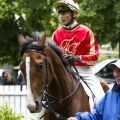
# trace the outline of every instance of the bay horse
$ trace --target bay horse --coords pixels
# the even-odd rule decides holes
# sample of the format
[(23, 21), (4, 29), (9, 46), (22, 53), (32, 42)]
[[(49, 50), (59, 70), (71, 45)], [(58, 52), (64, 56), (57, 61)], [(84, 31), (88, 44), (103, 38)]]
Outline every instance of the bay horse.
[(68, 64), (64, 58), (64, 57), (61, 51), (55, 45), (49, 44), (45, 44), (46, 35), (44, 34), (38, 42), (34, 42), (31, 40), (27, 40), (23, 35), (19, 35), (18, 39), (20, 46), (21, 54), (22, 58), (21, 59), (20, 68), (27, 82), (27, 106), (31, 113), (41, 112), (43, 106), (46, 110), (44, 116), (44, 120), (59, 120), (57, 119), (65, 120), (69, 117), (74, 115), (74, 113), (79, 112), (90, 111), (89, 99), (80, 81), (80, 80), (75, 79), (75, 77), (73, 76), (68, 68), (69, 68)]

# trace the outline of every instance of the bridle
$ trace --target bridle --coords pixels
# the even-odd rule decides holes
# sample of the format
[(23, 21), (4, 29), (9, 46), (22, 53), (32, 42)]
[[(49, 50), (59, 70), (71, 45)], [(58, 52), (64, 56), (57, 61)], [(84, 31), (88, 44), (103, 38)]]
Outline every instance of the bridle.
[[(44, 60), (45, 64), (45, 69), (46, 73), (45, 74), (45, 78), (43, 84), (44, 82), (43, 86), (44, 85), (42, 90), (40, 94), (41, 95), (41, 99), (42, 107), (46, 109), (48, 112), (46, 113), (51, 113), (58, 119), (62, 120), (66, 120), (66, 118), (60, 114), (60, 112), (59, 113), (54, 110), (52, 106), (52, 104), (57, 103), (61, 103), (67, 100), (73, 96), (77, 90), (80, 84), (80, 80), (78, 82), (77, 86), (75, 88), (70, 94), (63, 98), (56, 97), (50, 94), (48, 89), (49, 85), (49, 81), (48, 77), (49, 79), (48, 72), (48, 62), (50, 62), (46, 59), (47, 53), (41, 52), (43, 51), (36, 50), (31, 48), (30, 50), (30, 48), (28, 49), (23, 53), (33, 52), (33, 51), (44, 55), (45, 57), (45, 62)], [(74, 67), (75, 70), (78, 76), (78, 79), (80, 79), (79, 73), (78, 72), (76, 68)], [(66, 110), (61, 112), (62, 113), (68, 111), (68, 109)], [(39, 119), (41, 119), (47, 114), (45, 114)]]
[[(63, 98), (56, 97), (50, 94), (48, 90), (49, 84), (49, 82), (48, 77), (49, 79), (48, 74), (47, 68), (48, 70), (47, 62), (48, 62), (46, 58), (45, 60), (45, 65), (46, 75), (44, 85), (43, 89), (44, 87), (44, 89), (41, 93), (42, 99), (41, 97), (42, 107), (43, 107), (49, 112), (53, 114), (56, 118), (63, 120), (66, 120), (66, 118), (59, 113), (55, 111), (52, 107), (52, 104), (57, 103), (61, 103), (67, 100), (73, 96), (77, 90), (81, 82), (80, 81), (80, 80), (78, 82), (78, 83), (73, 92), (72, 92), (67, 96)], [(76, 68), (74, 67), (75, 70), (78, 76), (78, 78), (79, 80), (80, 78), (79, 74)], [(52, 101), (49, 101), (50, 98)], [(66, 109), (64, 112), (67, 111)], [(40, 118), (41, 119), (44, 115)], [(46, 55), (48, 54), (43, 54)]]

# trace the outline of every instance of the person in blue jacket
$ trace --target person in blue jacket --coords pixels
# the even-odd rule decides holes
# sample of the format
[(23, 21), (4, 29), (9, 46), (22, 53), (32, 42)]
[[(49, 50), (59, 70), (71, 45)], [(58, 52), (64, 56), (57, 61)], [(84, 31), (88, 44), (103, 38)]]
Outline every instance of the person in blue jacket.
[(115, 62), (110, 64), (109, 63), (109, 67), (113, 69), (113, 73), (116, 80), (116, 81), (112, 89), (108, 90), (104, 96), (96, 106), (92, 112), (80, 112), (76, 113), (74, 117), (71, 117), (66, 120), (120, 120), (120, 59)]

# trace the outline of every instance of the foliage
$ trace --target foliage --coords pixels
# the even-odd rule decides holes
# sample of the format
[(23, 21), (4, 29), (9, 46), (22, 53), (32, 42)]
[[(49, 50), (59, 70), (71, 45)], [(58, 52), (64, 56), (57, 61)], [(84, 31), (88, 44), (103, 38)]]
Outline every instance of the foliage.
[[(37, 30), (41, 32), (46, 30), (47, 35), (50, 37), (59, 24), (59, 21), (57, 13), (53, 7), (54, 0), (46, 0), (42, 1), (38, 0), (0, 0), (0, 49), (1, 47), (0, 54), (0, 64), (7, 63), (15, 65), (18, 65), (19, 61), (19, 46), (17, 42), (17, 37), (18, 33), (22, 33), (30, 35), (32, 31), (36, 31)], [(101, 45), (110, 42), (113, 48), (119, 43), (120, 39), (120, 6), (120, 1), (118, 0), (79, 0), (80, 12), (78, 15), (78, 19), (77, 20), (81, 23), (86, 25), (92, 29), (96, 35), (99, 43)]]
[(9, 0), (0, 0), (0, 49), (1, 47), (0, 52), (0, 62), (3, 63), (13, 63), (11, 62), (16, 61), (18, 52), (16, 47), (17, 45), (16, 37), (18, 33), (19, 30), (17, 22), (15, 18), (16, 8), (13, 2)]
[(104, 61), (105, 60), (114, 58), (118, 58), (118, 55), (117, 54), (110, 56), (112, 55), (105, 55), (101, 54), (99, 58), (100, 58), (98, 62)]
[(120, 8), (118, 6), (120, 5), (120, 1), (118, 0), (99, 0), (101, 1), (95, 0), (91, 0), (93, 1), (87, 0), (83, 0), (80, 4), (82, 10), (81, 11), (79, 19), (82, 23), (87, 25), (95, 32), (98, 39), (99, 44), (111, 43), (112, 47), (115, 47), (118, 42), (119, 42), (120, 38), (119, 33), (120, 35)]
[(0, 120), (22, 120), (22, 115), (21, 114), (15, 115), (17, 114), (13, 113), (11, 109), (7, 107), (7, 105), (3, 106), (0, 106)]

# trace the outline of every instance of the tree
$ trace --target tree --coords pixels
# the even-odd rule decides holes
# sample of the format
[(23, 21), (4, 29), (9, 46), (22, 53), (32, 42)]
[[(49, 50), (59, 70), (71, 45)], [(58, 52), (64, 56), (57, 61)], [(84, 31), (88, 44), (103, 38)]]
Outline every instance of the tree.
[(99, 0), (101, 1), (95, 0), (85, 0), (80, 3), (80, 5), (82, 10), (80, 14), (79, 20), (83, 22), (81, 23), (85, 23), (94, 30), (96, 34), (100, 44), (104, 44), (110, 42), (111, 42), (112, 47), (115, 47), (116, 45), (120, 40), (120, 35), (119, 37), (120, 31), (120, 8), (118, 6), (120, 5), (120, 1), (118, 0)]
[(12, 63), (12, 61), (16, 61), (17, 56), (16, 56), (18, 52), (16, 48), (17, 44), (16, 40), (16, 36), (19, 30), (18, 27), (17, 22), (15, 18), (16, 9), (14, 4), (12, 0), (11, 1), (5, 0), (0, 0), (0, 49), (1, 47), (0, 52), (0, 60), (1, 64), (4, 63)]
[[(53, 3), (56, 1), (52, 0), (46, 0), (42, 1), (38, 0), (0, 0), (0, 49), (1, 47), (0, 56), (0, 63), (9, 63), (14, 65), (18, 65), (20, 59), (19, 59), (18, 55), (19, 51), (19, 47), (17, 41), (17, 36), (19, 32), (30, 35), (32, 31), (36, 31), (37, 30), (41, 32), (46, 30), (47, 36), (51, 36), (53, 31), (56, 29), (59, 24), (59, 20), (57, 14), (53, 8)], [(120, 1), (118, 0), (99, 0), (101, 1), (95, 0), (79, 0), (80, 9), (80, 13), (78, 15), (78, 20), (81, 23), (86, 25), (92, 29), (96, 35), (99, 43), (101, 45), (110, 42), (113, 48), (119, 43), (120, 39), (120, 6)]]

